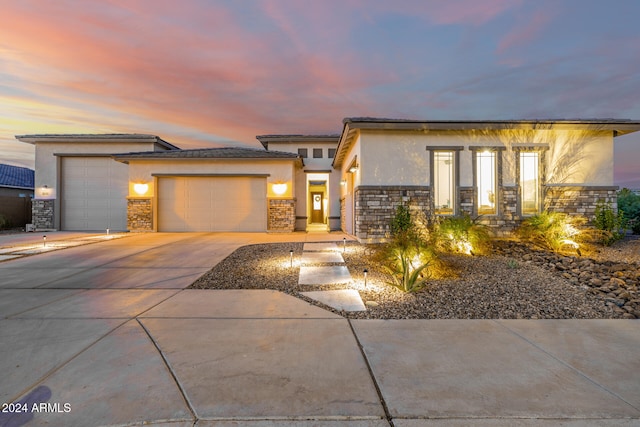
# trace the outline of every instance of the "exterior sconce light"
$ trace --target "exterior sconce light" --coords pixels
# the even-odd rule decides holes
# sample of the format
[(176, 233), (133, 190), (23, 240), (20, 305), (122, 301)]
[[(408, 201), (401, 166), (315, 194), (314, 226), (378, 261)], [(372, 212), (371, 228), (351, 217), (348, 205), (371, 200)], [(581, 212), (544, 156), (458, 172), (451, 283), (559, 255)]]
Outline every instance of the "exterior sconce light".
[(293, 265), (293, 254), (294, 252), (292, 248), (289, 252), (290, 252), (290, 266), (292, 269)]
[(279, 195), (283, 195), (287, 190), (287, 184), (285, 183), (276, 183), (272, 185), (272, 189), (275, 194)]
[(358, 171), (358, 166), (359, 165), (355, 164), (353, 165), (349, 168), (349, 172), (352, 173), (356, 173), (354, 172)]
[(148, 191), (149, 185), (145, 183), (135, 183), (133, 187), (135, 192), (139, 195), (141, 196), (145, 194)]
[(364, 286), (366, 289), (367, 285), (367, 276), (368, 270), (366, 269), (363, 270), (364, 278)]
[(342, 186), (346, 186), (347, 182), (345, 179), (343, 179), (340, 181), (340, 185)]
[(41, 189), (41, 195), (45, 197), (49, 196), (50, 194), (50, 190), (48, 186), (49, 185), (44, 185)]

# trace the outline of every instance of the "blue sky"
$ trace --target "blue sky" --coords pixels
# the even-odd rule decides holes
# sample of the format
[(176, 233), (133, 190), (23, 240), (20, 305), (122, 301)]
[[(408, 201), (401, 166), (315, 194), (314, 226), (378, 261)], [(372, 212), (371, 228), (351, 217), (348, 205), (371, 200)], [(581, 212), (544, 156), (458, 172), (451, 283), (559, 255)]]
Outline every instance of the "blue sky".
[[(258, 146), (255, 135), (274, 133), (339, 133), (343, 117), (363, 116), (424, 119), (640, 118), (640, 0), (455, 0), (379, 1), (375, 0), (167, 1), (122, 0), (45, 2), (0, 0), (0, 162), (33, 167), (33, 147), (14, 141), (14, 135), (33, 133), (122, 132), (153, 133), (184, 148), (238, 144)], [(640, 134), (616, 139), (616, 180), (619, 185), (640, 187)]]

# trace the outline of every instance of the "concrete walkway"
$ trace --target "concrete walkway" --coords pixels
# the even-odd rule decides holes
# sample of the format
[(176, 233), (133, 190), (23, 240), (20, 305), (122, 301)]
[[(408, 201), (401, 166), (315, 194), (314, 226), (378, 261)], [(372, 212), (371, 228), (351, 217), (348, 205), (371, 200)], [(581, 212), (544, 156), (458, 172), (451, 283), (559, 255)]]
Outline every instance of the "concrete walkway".
[[(156, 234), (140, 235), (2, 262), (0, 271), (0, 403), (19, 402), (0, 413), (0, 426), (101, 426), (108, 425), (296, 427), (539, 426), (631, 426), (640, 425), (640, 323), (634, 320), (482, 321), (365, 320), (351, 321), (282, 293), (267, 290), (243, 291), (188, 290), (182, 289), (240, 245), (272, 241), (318, 241), (326, 235), (280, 235), (215, 233), (185, 234)], [(343, 236), (327, 235), (325, 240), (341, 240)], [(25, 408), (35, 409), (40, 412), (17, 412)]]

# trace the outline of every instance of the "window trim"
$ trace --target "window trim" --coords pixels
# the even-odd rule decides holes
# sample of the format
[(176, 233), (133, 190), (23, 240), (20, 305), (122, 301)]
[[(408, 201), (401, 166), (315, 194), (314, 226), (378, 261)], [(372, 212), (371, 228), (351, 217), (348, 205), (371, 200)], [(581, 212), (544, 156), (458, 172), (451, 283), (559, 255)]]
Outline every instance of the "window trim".
[[(430, 201), (430, 208), (434, 215), (445, 217), (458, 216), (460, 211), (460, 166), (459, 168), (460, 160), (459, 152), (465, 148), (461, 146), (441, 146), (427, 146), (430, 158), (430, 186), (431, 190)], [(435, 176), (435, 152), (450, 152), (453, 156), (453, 177), (454, 181), (453, 186), (453, 210), (452, 214), (440, 214), (436, 213), (435, 204), (436, 197)]]
[[(545, 175), (546, 177), (545, 163), (546, 151), (548, 150), (548, 146), (529, 146), (525, 147), (514, 147), (515, 158), (515, 169), (517, 192), (517, 215), (521, 217), (530, 217), (540, 213), (543, 211), (544, 199), (544, 194), (543, 190), (545, 185)], [(537, 212), (533, 214), (524, 214), (522, 208), (523, 197), (521, 183), (521, 159), (520, 154), (526, 152), (534, 152), (538, 153), (538, 184), (537, 188), (538, 196), (538, 201)]]
[[(501, 203), (502, 201), (500, 189), (503, 187), (503, 175), (502, 154), (506, 147), (488, 146), (472, 146), (474, 147), (469, 147), (472, 152), (472, 162), (473, 190), (474, 194), (473, 199), (473, 216), (479, 216), (496, 217), (502, 215)], [(495, 213), (487, 214), (480, 214), (479, 211), (478, 176), (478, 166), (477, 161), (479, 152), (486, 152), (486, 150), (495, 154), (495, 200)]]

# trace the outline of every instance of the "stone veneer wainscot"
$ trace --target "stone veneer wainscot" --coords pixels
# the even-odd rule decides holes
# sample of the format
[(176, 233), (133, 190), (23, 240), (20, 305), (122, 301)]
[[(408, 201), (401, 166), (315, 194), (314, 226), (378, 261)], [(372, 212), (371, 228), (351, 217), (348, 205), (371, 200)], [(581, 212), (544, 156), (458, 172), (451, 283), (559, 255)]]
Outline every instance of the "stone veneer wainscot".
[(293, 232), (295, 228), (296, 217), (295, 214), (295, 199), (269, 199), (267, 232)]
[(140, 197), (133, 198), (131, 197), (127, 199), (127, 227), (129, 231), (136, 232), (146, 232), (153, 231), (153, 219), (152, 198), (138, 198)]
[(32, 202), (32, 222), (36, 231), (47, 230), (54, 230), (54, 210), (55, 200), (51, 199), (34, 199)]
[(428, 215), (431, 210), (430, 201), (430, 188), (426, 186), (360, 186), (355, 189), (355, 210), (356, 236), (359, 240), (372, 242), (384, 240), (389, 237), (391, 220), (395, 214), (397, 206), (404, 204), (423, 211)]

